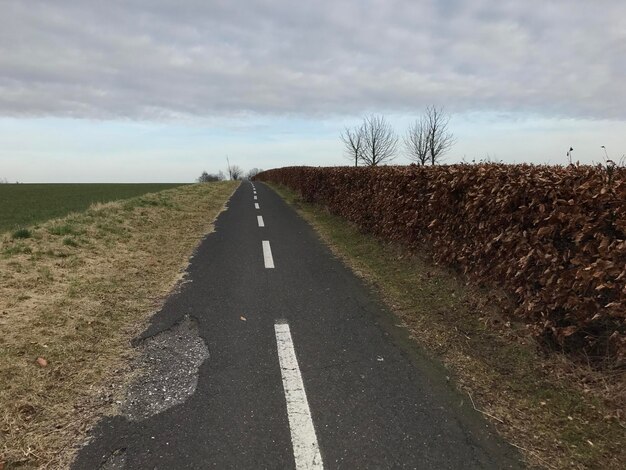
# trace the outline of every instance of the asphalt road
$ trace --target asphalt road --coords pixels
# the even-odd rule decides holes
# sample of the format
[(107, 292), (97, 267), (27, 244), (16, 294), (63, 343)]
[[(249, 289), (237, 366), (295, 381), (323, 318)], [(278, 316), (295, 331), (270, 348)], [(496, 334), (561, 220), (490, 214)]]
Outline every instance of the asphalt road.
[(243, 183), (231, 198), (227, 208), (216, 221), (216, 231), (203, 240), (188, 270), (191, 281), (170, 297), (142, 338), (150, 338), (191, 318), (209, 351), (199, 366), (197, 385), (186, 401), (137, 422), (122, 416), (103, 419), (74, 463), (74, 469), (121, 468), (136, 469), (273, 468), (347, 468), (491, 469), (522, 468), (519, 455), (498, 437), (480, 414), (474, 411), (467, 397), (455, 392), (446, 379), (444, 369), (422, 357), (374, 294), (333, 255), (307, 224), (278, 195), (261, 183)]

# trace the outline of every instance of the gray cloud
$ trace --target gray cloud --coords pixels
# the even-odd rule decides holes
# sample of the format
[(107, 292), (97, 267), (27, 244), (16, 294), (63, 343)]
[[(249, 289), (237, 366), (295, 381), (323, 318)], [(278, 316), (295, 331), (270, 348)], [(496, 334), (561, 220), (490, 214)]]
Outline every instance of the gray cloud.
[(626, 94), (622, 88), (626, 70), (626, 2), (602, 0), (541, 1), (535, 0), (400, 1), (394, 0), (314, 1), (265, 0), (239, 1), (176, 0), (42, 1), (0, 1), (0, 116), (65, 116), (91, 118), (169, 119), (184, 116), (219, 116), (245, 114), (343, 115), (375, 110), (395, 112), (415, 111), (430, 103), (442, 104), (454, 111), (478, 110), (531, 112), (556, 117), (626, 119)]

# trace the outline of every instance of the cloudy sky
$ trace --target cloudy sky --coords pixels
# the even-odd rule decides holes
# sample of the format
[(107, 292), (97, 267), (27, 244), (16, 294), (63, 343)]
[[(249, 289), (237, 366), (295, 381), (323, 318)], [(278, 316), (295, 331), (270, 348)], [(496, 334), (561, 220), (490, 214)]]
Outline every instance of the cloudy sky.
[[(25, 182), (98, 181), (192, 181), (203, 169), (212, 172), (224, 169), (226, 156), (242, 167), (275, 167), (295, 164), (328, 165), (347, 164), (338, 135), (343, 126), (357, 124), (365, 113), (385, 113), (400, 134), (429, 105), (443, 106), (449, 113), (457, 141), (446, 161), (451, 162), (489, 157), (507, 162), (566, 163), (566, 149), (574, 146), (574, 158), (586, 163), (602, 161), (604, 144), (612, 158), (626, 154), (626, 0), (405, 0), (301, 1), (274, 0), (224, 1), (202, 0), (0, 0), (0, 178)], [(408, 162), (400, 151), (397, 163)]]

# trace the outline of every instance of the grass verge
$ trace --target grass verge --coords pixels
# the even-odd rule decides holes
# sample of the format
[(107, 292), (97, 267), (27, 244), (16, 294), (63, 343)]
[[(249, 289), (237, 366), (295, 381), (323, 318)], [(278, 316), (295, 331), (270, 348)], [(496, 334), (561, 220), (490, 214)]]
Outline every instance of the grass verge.
[(270, 185), (310, 223), (338, 257), (374, 287), (409, 331), (412, 338), (434, 358), (443, 362), (462, 391), (466, 393), (476, 409), (486, 417), (510, 443), (520, 449), (530, 467), (557, 469), (623, 468), (626, 457), (626, 435), (623, 412), (626, 408), (624, 371), (611, 374), (596, 371), (573, 363), (560, 353), (544, 354), (524, 327), (507, 316), (507, 302), (504, 296), (471, 285), (458, 275), (432, 263), (428, 258), (394, 245), (386, 244), (363, 233), (343, 219), (330, 214), (321, 206), (303, 203), (297, 195), (286, 187)]
[(162, 183), (125, 183), (119, 184), (82, 183), (78, 184), (0, 184), (0, 232), (14, 230), (53, 218), (62, 217), (72, 212), (77, 212), (85, 210), (92, 204), (125, 199), (180, 186), (182, 184)]
[(15, 239), (6, 234), (0, 243), (0, 468), (65, 468), (69, 463), (75, 446), (98, 416), (112, 410), (115, 398), (107, 384), (125, 368), (133, 354), (129, 341), (143, 329), (147, 320), (179, 280), (189, 257), (203, 235), (210, 232), (214, 220), (238, 183), (222, 182), (184, 186), (123, 201), (94, 205), (84, 212), (72, 214), (62, 219), (49, 221), (31, 229), (31, 238)]

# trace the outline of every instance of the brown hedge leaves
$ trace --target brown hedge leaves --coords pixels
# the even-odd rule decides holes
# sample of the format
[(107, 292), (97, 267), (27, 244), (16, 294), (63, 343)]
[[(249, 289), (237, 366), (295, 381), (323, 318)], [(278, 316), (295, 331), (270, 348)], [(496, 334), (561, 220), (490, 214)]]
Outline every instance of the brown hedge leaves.
[(331, 168), (291, 167), (266, 171), (258, 175), (256, 179), (283, 184), (299, 192), (305, 201), (323, 204), (332, 212), (356, 224), (363, 230), (385, 239), (404, 243), (413, 248), (429, 248), (435, 260), (455, 267), (480, 280), (502, 288), (513, 296), (517, 303), (516, 312), (546, 344), (559, 347), (568, 352), (583, 353), (597, 361), (607, 360), (623, 364), (626, 354), (626, 169), (583, 166), (546, 166), (483, 164), (427, 167)]

